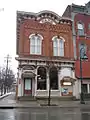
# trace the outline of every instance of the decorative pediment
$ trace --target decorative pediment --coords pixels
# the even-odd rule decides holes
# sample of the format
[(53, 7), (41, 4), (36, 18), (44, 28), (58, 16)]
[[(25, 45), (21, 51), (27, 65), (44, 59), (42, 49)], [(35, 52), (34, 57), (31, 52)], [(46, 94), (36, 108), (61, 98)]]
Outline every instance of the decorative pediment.
[(64, 76), (61, 81), (65, 82), (63, 81), (68, 82), (72, 82), (76, 81), (76, 79), (72, 77), (68, 76)]
[(33, 78), (37, 75), (36, 74), (30, 71), (24, 71), (22, 74), (22, 78), (26, 78), (24, 77), (29, 78), (27, 77), (32, 78)]
[(23, 68), (24, 72), (26, 70), (32, 70), (36, 69), (32, 66), (24, 66)]
[(54, 25), (56, 25), (56, 22), (53, 20), (49, 18), (44, 18), (40, 20), (40, 23), (50, 23)]

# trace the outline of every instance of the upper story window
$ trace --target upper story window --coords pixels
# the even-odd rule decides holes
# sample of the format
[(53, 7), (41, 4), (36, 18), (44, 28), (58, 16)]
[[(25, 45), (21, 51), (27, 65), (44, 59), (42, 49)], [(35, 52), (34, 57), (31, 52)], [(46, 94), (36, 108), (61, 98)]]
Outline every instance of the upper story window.
[[(79, 46), (79, 52), (81, 55), (81, 58), (83, 58), (87, 51), (87, 45), (84, 43), (80, 43)], [(80, 52), (81, 50), (81, 53)]]
[(42, 43), (43, 37), (41, 35), (37, 34), (31, 34), (29, 38), (30, 38), (30, 54), (35, 54), (40, 55), (42, 50), (41, 51), (42, 47)]
[(77, 28), (78, 26), (78, 34), (79, 36), (83, 36), (84, 34), (84, 25), (82, 23), (78, 23)]
[(53, 39), (53, 55), (56, 56), (64, 56), (64, 41), (66, 41), (62, 38), (60, 37), (59, 39), (57, 36), (53, 37), (52, 41)]
[(90, 30), (90, 22), (88, 25), (88, 29)]

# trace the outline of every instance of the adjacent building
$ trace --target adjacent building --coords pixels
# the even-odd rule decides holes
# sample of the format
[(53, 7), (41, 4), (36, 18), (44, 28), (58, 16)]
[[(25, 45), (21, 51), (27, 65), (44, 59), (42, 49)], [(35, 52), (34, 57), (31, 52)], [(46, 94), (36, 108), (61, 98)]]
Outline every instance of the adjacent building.
[[(86, 61), (82, 61), (82, 69), (83, 85), (83, 91), (86, 93), (90, 93), (90, 3), (89, 1), (86, 5), (85, 3), (85, 6), (72, 4), (73, 5), (68, 5), (64, 13), (63, 12), (63, 17), (67, 17), (71, 18), (73, 22), (72, 23), (73, 39), (74, 53), (74, 57), (76, 61), (75, 64), (75, 75), (79, 82), (79, 86), (81, 89), (80, 82), (81, 82), (80, 79), (80, 58), (79, 60), (80, 56), (80, 49), (84, 48), (83, 49), (88, 58), (88, 60)], [(80, 94), (80, 91), (79, 92)]]
[(42, 11), (38, 13), (25, 12), (21, 11), (17, 11), (17, 46), (17, 53), (18, 57), (15, 58), (18, 62), (18, 90), (17, 95), (18, 97), (27, 96), (31, 96), (36, 98), (41, 97), (48, 97), (49, 95), (49, 89), (51, 89), (51, 97), (58, 97), (67, 96), (71, 97), (74, 96), (78, 98), (79, 92), (78, 94), (79, 89), (78, 84), (75, 78), (75, 69), (74, 62), (75, 64), (73, 47), (72, 28), (72, 20), (69, 18), (65, 17), (61, 17), (57, 14), (53, 12), (49, 11)]

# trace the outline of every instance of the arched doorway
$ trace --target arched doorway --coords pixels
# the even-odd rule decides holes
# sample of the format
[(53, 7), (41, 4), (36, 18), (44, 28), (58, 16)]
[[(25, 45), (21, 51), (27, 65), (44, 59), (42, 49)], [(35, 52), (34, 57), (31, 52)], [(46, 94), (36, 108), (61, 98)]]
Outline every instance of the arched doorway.
[(57, 90), (58, 88), (58, 72), (56, 67), (52, 67), (52, 69), (51, 67), (49, 72), (50, 84), (50, 88), (53, 90)]
[(44, 67), (39, 67), (37, 71), (37, 89), (40, 90), (46, 90), (46, 68)]

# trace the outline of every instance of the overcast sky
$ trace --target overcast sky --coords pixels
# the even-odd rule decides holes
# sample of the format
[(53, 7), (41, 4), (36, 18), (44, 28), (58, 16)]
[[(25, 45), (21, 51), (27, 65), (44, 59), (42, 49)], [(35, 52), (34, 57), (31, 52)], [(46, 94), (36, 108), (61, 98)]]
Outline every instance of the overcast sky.
[(16, 53), (16, 12), (17, 10), (22, 11), (32, 12), (36, 12), (36, 13), (41, 11), (44, 10), (49, 10), (55, 12), (61, 16), (62, 15), (64, 11), (67, 6), (67, 5), (71, 5), (73, 3), (79, 5), (84, 5), (90, 0), (0, 0), (0, 66), (6, 65), (6, 62), (4, 62), (5, 58), (4, 57), (8, 54), (12, 57), (11, 62), (10, 61), (9, 66), (13, 69), (16, 74), (17, 70), (17, 63), (15, 59)]

